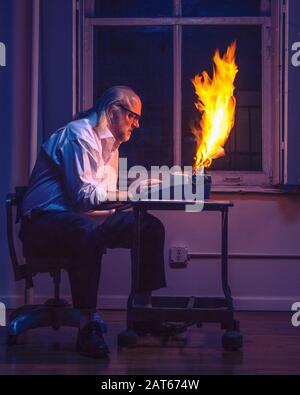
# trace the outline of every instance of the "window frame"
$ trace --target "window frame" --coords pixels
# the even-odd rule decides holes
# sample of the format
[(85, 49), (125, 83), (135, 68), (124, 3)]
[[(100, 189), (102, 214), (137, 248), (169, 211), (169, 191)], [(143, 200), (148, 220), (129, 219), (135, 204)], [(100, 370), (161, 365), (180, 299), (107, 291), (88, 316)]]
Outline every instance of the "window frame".
[(94, 28), (98, 26), (173, 26), (173, 62), (174, 68), (173, 89), (174, 93), (173, 102), (173, 164), (181, 166), (181, 143), (182, 139), (181, 124), (181, 73), (182, 51), (182, 27), (187, 26), (210, 26), (214, 25), (257, 26), (261, 28), (261, 45), (262, 51), (261, 56), (262, 78), (261, 92), (262, 158), (262, 171), (224, 171), (212, 170), (207, 173), (213, 175), (214, 183), (217, 188), (224, 187), (228, 188), (243, 187), (249, 188), (258, 186), (271, 187), (273, 183), (274, 151), (274, 142), (279, 137), (276, 125), (272, 124), (272, 107), (275, 103), (272, 99), (272, 77), (274, 72), (272, 68), (272, 16), (230, 17), (181, 17), (181, 0), (174, 0), (174, 16), (153, 18), (104, 18), (94, 17), (94, 0), (79, 0), (79, 6), (81, 13), (81, 18), (79, 17), (78, 38), (81, 34), (81, 60), (79, 64), (79, 76), (80, 85), (78, 89), (78, 99), (79, 109), (89, 108), (93, 103), (93, 36)]

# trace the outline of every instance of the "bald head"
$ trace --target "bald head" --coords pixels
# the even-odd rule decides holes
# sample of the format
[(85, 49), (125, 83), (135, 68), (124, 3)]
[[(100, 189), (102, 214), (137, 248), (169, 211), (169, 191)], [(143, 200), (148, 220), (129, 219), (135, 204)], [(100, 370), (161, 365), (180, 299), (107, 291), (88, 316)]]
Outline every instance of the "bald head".
[(103, 111), (109, 110), (109, 106), (115, 103), (122, 103), (125, 105), (133, 106), (139, 103), (141, 108), (141, 101), (139, 97), (130, 87), (124, 86), (113, 86), (105, 91), (101, 96), (98, 101), (95, 107), (99, 115)]
[[(138, 106), (139, 107), (141, 112), (141, 101), (139, 97), (131, 88), (123, 86), (117, 86), (110, 89), (116, 89), (116, 94), (117, 98), (116, 102), (120, 102), (124, 105), (127, 106), (131, 109), (133, 106), (136, 110)], [(141, 115), (140, 112), (139, 115)]]
[(118, 143), (121, 143), (129, 140), (134, 129), (139, 127), (139, 119), (141, 115), (142, 105), (140, 98), (132, 89), (126, 86), (115, 86), (106, 90), (99, 100), (97, 107), (98, 109), (98, 114), (104, 112), (108, 127), (114, 136)]

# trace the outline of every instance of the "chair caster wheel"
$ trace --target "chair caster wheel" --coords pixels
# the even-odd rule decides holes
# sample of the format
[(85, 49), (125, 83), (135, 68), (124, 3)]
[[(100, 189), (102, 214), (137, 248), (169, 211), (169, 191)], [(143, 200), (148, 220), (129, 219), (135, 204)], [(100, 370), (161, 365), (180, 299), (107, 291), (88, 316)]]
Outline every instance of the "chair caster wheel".
[(131, 348), (136, 346), (138, 342), (138, 337), (136, 333), (132, 330), (130, 329), (129, 329), (122, 331), (118, 336), (117, 343), (118, 341), (118, 347), (122, 348), (123, 347)]
[(235, 351), (243, 347), (243, 338), (242, 333), (236, 330), (228, 330), (223, 334), (222, 339), (222, 345), (225, 350), (230, 351)]

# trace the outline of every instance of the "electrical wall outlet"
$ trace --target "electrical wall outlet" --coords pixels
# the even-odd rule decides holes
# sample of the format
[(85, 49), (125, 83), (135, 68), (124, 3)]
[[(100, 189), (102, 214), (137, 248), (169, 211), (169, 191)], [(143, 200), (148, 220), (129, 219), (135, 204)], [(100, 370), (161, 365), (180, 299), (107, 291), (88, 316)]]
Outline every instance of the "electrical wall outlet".
[(174, 268), (183, 268), (187, 266), (188, 258), (188, 251), (187, 247), (181, 246), (172, 246), (169, 251), (169, 262), (171, 267)]

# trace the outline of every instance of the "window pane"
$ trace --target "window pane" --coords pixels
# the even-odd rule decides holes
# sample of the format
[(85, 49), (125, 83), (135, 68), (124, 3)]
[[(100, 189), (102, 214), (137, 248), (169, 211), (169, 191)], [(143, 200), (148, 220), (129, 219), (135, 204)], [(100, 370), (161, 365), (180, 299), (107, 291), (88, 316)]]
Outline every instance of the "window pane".
[(182, 15), (188, 17), (198, 16), (201, 17), (224, 16), (253, 16), (270, 15), (270, 2), (269, 2), (261, 8), (260, 0), (182, 0)]
[(191, 132), (190, 124), (192, 120), (199, 119), (199, 113), (194, 105), (196, 98), (194, 87), (191, 82), (193, 77), (205, 70), (212, 76), (212, 58), (216, 48), (223, 54), (230, 43), (235, 40), (237, 41), (236, 60), (239, 71), (235, 80), (235, 94), (237, 101), (235, 125), (225, 146), (226, 156), (213, 161), (211, 170), (236, 170), (259, 171), (262, 167), (262, 142), (261, 109), (261, 34), (260, 27), (254, 26), (234, 26), (194, 27), (184, 27), (183, 32), (182, 81), (182, 151), (183, 165), (192, 165), (196, 150), (196, 141)]
[(140, 95), (143, 105), (142, 119), (140, 123), (140, 128), (136, 129), (131, 139), (120, 146), (120, 156), (128, 158), (128, 165), (132, 166), (136, 164), (143, 165), (149, 169), (151, 165), (171, 165), (173, 158), (173, 137), (172, 133), (173, 115), (172, 107), (173, 99), (172, 32), (171, 27), (96, 27), (94, 35), (94, 101), (105, 89), (115, 85), (126, 85), (131, 87)]
[(172, 0), (106, 0), (95, 0), (95, 16), (98, 17), (110, 18), (127, 17), (157, 17), (172, 16), (172, 12), (173, 4)]

